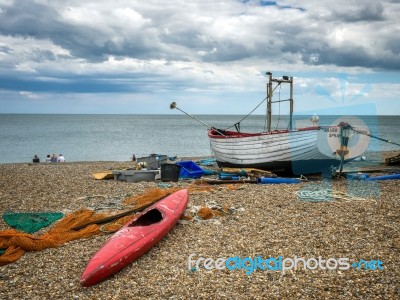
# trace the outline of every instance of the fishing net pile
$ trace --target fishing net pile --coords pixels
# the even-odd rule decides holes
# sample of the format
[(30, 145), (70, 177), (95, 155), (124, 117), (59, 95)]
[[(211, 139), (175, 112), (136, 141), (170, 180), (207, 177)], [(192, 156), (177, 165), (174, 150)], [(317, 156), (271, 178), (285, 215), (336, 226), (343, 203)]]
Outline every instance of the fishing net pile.
[(3, 214), (3, 220), (10, 226), (15, 229), (28, 233), (33, 233), (39, 230), (44, 227), (46, 227), (50, 225), (54, 222), (62, 218), (64, 214), (57, 212), (34, 212), (36, 213), (28, 212), (16, 213), (11, 211), (7, 211), (7, 212)]
[[(39, 251), (48, 248), (58, 247), (70, 241), (74, 240), (87, 238), (102, 233), (101, 228), (108, 232), (114, 232), (118, 230), (132, 218), (133, 213), (129, 215), (123, 216), (105, 225), (95, 223), (101, 220), (109, 217), (114, 213), (96, 213), (95, 211), (87, 209), (82, 209), (69, 214), (52, 226), (48, 231), (41, 235), (35, 235), (15, 229), (8, 229), (0, 232), (0, 249), (6, 250), (0, 257), (0, 265), (8, 264), (17, 261), (27, 251)], [(146, 207), (163, 197), (165, 197), (178, 189), (151, 189), (140, 195), (128, 198), (124, 200), (124, 204), (129, 207), (131, 211), (138, 210), (142, 207)], [(22, 225), (25, 223), (21, 213), (19, 216)], [(25, 224), (21, 227), (30, 227)], [(78, 230), (73, 230), (80, 227), (84, 227)]]
[(71, 230), (77, 226), (82, 225), (87, 222), (93, 221), (104, 217), (104, 215), (96, 214), (90, 210), (83, 209), (72, 213), (66, 216), (45, 233), (43, 235), (37, 236), (14, 229), (10, 229), (0, 232), (0, 249), (6, 249), (5, 253), (0, 256), (0, 265), (11, 263), (19, 259), (27, 251), (37, 251), (49, 248), (57, 247), (67, 242), (78, 239), (89, 237), (99, 233), (98, 225), (90, 225), (78, 231)]
[[(87, 238), (91, 237), (98, 234), (116, 232), (131, 219), (135, 213), (142, 210), (165, 197), (179, 190), (181, 188), (169, 188), (165, 189), (157, 188), (153, 188), (139, 195), (127, 198), (123, 200), (123, 205), (128, 211), (124, 213), (114, 214), (116, 212), (100, 213), (87, 209), (83, 209), (70, 213), (53, 225), (48, 231), (41, 235), (30, 234), (43, 227), (47, 226), (61, 217), (61, 213), (57, 214), (43, 213), (37, 213), (37, 218), (29, 225), (27, 219), (28, 214), (24, 213), (6, 214), (2, 216), (9, 220), (8, 224), (14, 224), (13, 229), (8, 229), (0, 232), (0, 249), (4, 252), (0, 257), (0, 266), (17, 261), (27, 251), (39, 251), (48, 248), (58, 247), (70, 241)], [(190, 193), (204, 192), (213, 189), (213, 187), (202, 185), (194, 184), (188, 187)], [(47, 215), (47, 219), (42, 217)], [(106, 219), (107, 223), (102, 222)]]

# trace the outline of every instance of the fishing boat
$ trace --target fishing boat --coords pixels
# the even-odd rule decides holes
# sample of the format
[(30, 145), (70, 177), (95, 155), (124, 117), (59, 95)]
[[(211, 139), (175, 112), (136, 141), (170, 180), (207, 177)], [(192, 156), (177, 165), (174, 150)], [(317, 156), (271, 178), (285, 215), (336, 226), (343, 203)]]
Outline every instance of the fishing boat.
[[(311, 118), (312, 124), (308, 127), (293, 129), (293, 77), (283, 76), (279, 78), (273, 78), (272, 73), (268, 72), (267, 95), (267, 126), (265, 131), (256, 133), (242, 132), (240, 128), (240, 122), (235, 124), (236, 130), (221, 130), (199, 121), (209, 127), (208, 134), (212, 151), (217, 163), (221, 167), (254, 168), (296, 174), (305, 174), (330, 171), (334, 168), (342, 169), (344, 163), (362, 155), (369, 145), (369, 134), (368, 127), (359, 119), (355, 117), (339, 117), (333, 125), (325, 126), (318, 126), (319, 117), (315, 115)], [(289, 127), (285, 130), (271, 130), (272, 114), (272, 103), (289, 101), (290, 109)], [(290, 94), (289, 99), (273, 101), (273, 93), (277, 87), (286, 84), (290, 84)], [(169, 108), (177, 108), (174, 101)], [(350, 125), (349, 121), (357, 123)]]
[[(360, 124), (359, 120), (353, 117), (339, 118), (336, 125), (318, 126), (319, 117), (315, 115), (311, 119), (313, 126), (293, 129), (293, 77), (284, 76), (280, 78), (273, 78), (271, 73), (267, 73), (269, 80), (267, 87), (267, 131), (258, 133), (246, 133), (239, 130), (231, 131), (209, 128), (208, 135), (212, 150), (219, 166), (225, 167), (256, 168), (277, 171), (284, 171), (296, 174), (304, 174), (318, 172), (324, 172), (334, 167), (342, 167), (344, 163), (361, 155), (369, 145), (369, 136), (368, 127), (364, 124)], [(272, 110), (272, 103), (288, 101), (290, 105), (290, 115), (288, 130), (271, 130)], [(290, 84), (290, 99), (272, 101), (272, 96), (275, 89), (282, 84)], [(356, 121), (358, 130), (347, 121)], [(275, 82), (276, 86), (272, 87)]]

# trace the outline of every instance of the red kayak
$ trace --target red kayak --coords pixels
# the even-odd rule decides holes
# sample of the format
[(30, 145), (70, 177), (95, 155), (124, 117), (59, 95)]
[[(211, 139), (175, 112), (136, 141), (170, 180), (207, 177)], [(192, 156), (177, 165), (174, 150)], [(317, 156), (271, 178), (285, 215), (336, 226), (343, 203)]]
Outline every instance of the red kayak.
[(182, 215), (188, 203), (188, 189), (183, 189), (168, 196), (149, 207), (129, 222), (112, 236), (96, 254), (92, 258), (89, 262), (80, 279), (81, 286), (91, 286), (103, 280), (122, 269), (130, 263), (141, 256), (161, 240), (172, 228), (178, 221)]

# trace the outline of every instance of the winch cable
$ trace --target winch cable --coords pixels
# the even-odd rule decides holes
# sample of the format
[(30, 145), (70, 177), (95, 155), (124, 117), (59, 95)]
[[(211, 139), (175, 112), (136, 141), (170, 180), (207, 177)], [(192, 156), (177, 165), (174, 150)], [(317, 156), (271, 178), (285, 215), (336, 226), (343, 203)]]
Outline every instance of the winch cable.
[(170, 109), (176, 109), (180, 111), (190, 117), (207, 127), (209, 130), (213, 130), (217, 132), (219, 134), (225, 137), (226, 139), (226, 135), (222, 132), (214, 127), (205, 123), (202, 121), (198, 119), (192, 115), (189, 114), (178, 107), (177, 106), (176, 102), (172, 102), (170, 105)]
[[(240, 127), (240, 123), (252, 114), (266, 99), (267, 101), (268, 96), (266, 96), (254, 109), (239, 121), (234, 124), (231, 126), (226, 128), (225, 130), (229, 129), (233, 127), (235, 127), (238, 131), (239, 133)], [(281, 83), (277, 84), (275, 87), (274, 89), (273, 87), (272, 94), (279, 86), (280, 88)], [(267, 119), (265, 119), (265, 126), (264, 131), (266, 131), (266, 127)], [(239, 131), (238, 129), (239, 127)]]
[(254, 109), (239, 121), (234, 124), (231, 126), (226, 128), (225, 130), (230, 129), (230, 128), (235, 127), (237, 129), (239, 128), (240, 130), (240, 123), (248, 117), (263, 103), (267, 98), (266, 96)]
[(400, 144), (389, 140), (388, 139), (384, 139), (367, 133), (362, 131), (357, 130), (353, 127), (350, 128), (355, 132), (360, 133), (358, 134), (363, 134), (375, 139), (376, 139), (392, 144), (399, 146), (400, 146)]

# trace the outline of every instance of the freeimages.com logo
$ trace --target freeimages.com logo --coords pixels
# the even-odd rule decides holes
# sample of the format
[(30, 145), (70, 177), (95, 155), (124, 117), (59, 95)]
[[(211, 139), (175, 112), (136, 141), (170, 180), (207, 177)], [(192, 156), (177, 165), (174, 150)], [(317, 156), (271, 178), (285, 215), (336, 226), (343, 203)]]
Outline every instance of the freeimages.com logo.
[(335, 258), (333, 257), (325, 259), (320, 256), (317, 258), (300, 258), (296, 256), (284, 258), (280, 256), (276, 258), (272, 257), (265, 259), (259, 256), (253, 258), (249, 257), (242, 258), (237, 256), (226, 258), (216, 258), (218, 259), (200, 257), (196, 258), (196, 254), (191, 253), (188, 258), (188, 270), (193, 272), (200, 269), (211, 270), (215, 269), (218, 270), (244, 270), (247, 276), (258, 270), (263, 271), (281, 271), (283, 274), (288, 271), (301, 269), (306, 270), (314, 270), (318, 269), (325, 270), (347, 270), (351, 269), (360, 270), (383, 270), (384, 266), (383, 262), (379, 259), (375, 260), (361, 260), (350, 263), (350, 258)]

